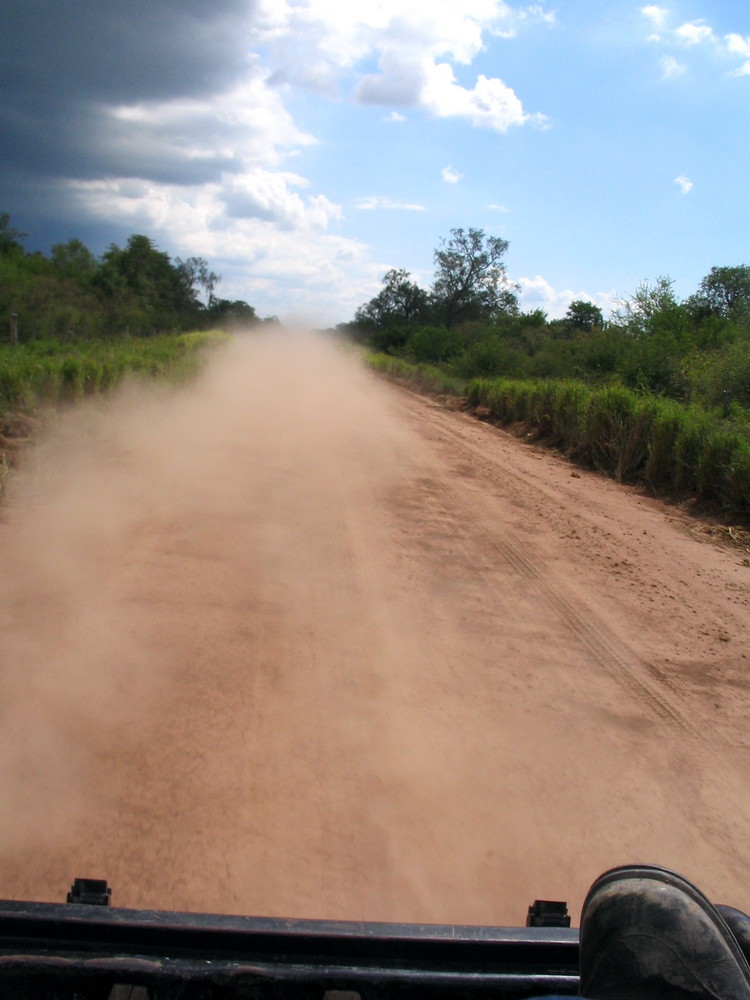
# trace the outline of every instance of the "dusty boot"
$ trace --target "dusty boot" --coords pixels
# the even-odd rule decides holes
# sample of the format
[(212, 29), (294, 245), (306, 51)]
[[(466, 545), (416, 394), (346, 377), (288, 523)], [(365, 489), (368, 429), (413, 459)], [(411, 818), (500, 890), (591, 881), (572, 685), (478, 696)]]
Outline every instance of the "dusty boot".
[(717, 905), (717, 909), (727, 924), (737, 940), (740, 947), (749, 963), (750, 963), (750, 916), (736, 908), (724, 905)]
[(750, 967), (737, 941), (719, 912), (697, 888), (681, 876), (660, 867), (644, 865), (617, 868), (605, 873), (594, 882), (583, 905), (580, 932), (581, 996), (601, 1000), (750, 1000)]

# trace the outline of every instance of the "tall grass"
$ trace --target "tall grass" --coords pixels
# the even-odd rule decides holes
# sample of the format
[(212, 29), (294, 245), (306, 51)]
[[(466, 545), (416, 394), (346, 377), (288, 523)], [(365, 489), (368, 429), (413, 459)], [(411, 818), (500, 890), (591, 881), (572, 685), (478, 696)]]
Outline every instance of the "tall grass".
[(642, 481), (657, 489), (677, 497), (693, 496), (733, 514), (750, 515), (750, 438), (745, 425), (733, 425), (700, 407), (682, 405), (664, 398), (639, 394), (620, 386), (593, 388), (576, 382), (495, 380), (477, 379), (467, 383), (466, 394), (468, 405), (486, 407), (494, 420), (505, 424), (520, 422), (537, 432), (539, 436), (569, 452), (573, 457), (624, 481)]
[(576, 460), (591, 465), (623, 481), (644, 482), (656, 490), (678, 498), (692, 496), (723, 509), (729, 514), (750, 515), (750, 435), (744, 422), (727, 423), (716, 412), (708, 412), (695, 405), (683, 405), (669, 399), (639, 394), (619, 386), (596, 389), (575, 381), (518, 381), (498, 379), (472, 379), (465, 388), (468, 405), (486, 407), (494, 420), (503, 425), (521, 421), (549, 443), (563, 448)]
[(393, 356), (377, 352), (366, 354), (365, 361), (373, 369), (424, 392), (459, 396), (463, 394), (465, 384), (464, 381), (448, 374), (439, 368), (425, 363), (415, 364)]
[(14, 347), (6, 345), (0, 346), (0, 413), (18, 409), (28, 409), (43, 404), (75, 401), (87, 395), (105, 391), (129, 376), (176, 380), (187, 378), (197, 370), (201, 363), (201, 348), (225, 339), (226, 335), (217, 330), (175, 335), (162, 335), (146, 339), (126, 337), (68, 343), (53, 341), (34, 341)]

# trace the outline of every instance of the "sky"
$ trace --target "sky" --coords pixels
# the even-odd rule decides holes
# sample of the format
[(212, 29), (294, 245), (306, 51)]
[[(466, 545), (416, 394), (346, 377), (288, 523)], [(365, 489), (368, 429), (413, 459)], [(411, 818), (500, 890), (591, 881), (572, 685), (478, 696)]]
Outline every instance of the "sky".
[(589, 299), (607, 312), (644, 282), (668, 275), (679, 298), (690, 296), (712, 267), (750, 263), (750, 6), (746, 0), (674, 0), (663, 5), (604, 0), (515, 3), (494, 0), (91, 0), (0, 0), (0, 207), (25, 234), (25, 249), (48, 251), (53, 243), (79, 238), (96, 254), (141, 232), (173, 257), (203, 256), (222, 278), (216, 294), (249, 302), (259, 314), (324, 325), (348, 321), (381, 287), (386, 270), (403, 267), (424, 288), (432, 282), (435, 251), (454, 228), (475, 228), (507, 240), (506, 271), (519, 288), (521, 308), (561, 317), (573, 299)]

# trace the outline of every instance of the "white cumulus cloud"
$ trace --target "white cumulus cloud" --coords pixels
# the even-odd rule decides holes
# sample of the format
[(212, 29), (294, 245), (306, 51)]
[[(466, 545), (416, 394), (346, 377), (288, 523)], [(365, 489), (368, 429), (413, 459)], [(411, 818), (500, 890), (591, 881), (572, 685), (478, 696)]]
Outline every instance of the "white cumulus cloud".
[(145, 174), (154, 161), (193, 163), (196, 167), (211, 171), (215, 177), (227, 169), (240, 170), (249, 163), (267, 165), (276, 163), (290, 150), (315, 143), (315, 139), (298, 128), (285, 107), (280, 93), (268, 85), (261, 73), (253, 70), (245, 80), (226, 91), (203, 98), (183, 98), (143, 101), (133, 104), (119, 104), (106, 109), (97, 141), (122, 162), (123, 156), (132, 160), (135, 168), (141, 161)]
[(738, 55), (745, 61), (739, 68), (734, 71), (734, 75), (739, 76), (750, 75), (750, 35), (746, 38), (736, 33), (732, 33), (725, 36), (725, 43), (728, 52), (733, 55)]
[(606, 316), (615, 306), (616, 300), (614, 291), (591, 294), (584, 291), (556, 290), (550, 282), (541, 275), (537, 275), (533, 278), (522, 277), (516, 280), (520, 288), (519, 300), (522, 310), (528, 312), (541, 308), (551, 320), (564, 317), (571, 302), (581, 300), (588, 301), (598, 306)]
[[(641, 13), (648, 18), (660, 33), (653, 33), (647, 37), (648, 41), (678, 45), (684, 49), (692, 49), (702, 45), (710, 45), (715, 52), (727, 58), (738, 57), (742, 60), (741, 65), (729, 73), (733, 76), (750, 76), (750, 36), (744, 36), (738, 33), (727, 33), (721, 39), (703, 17), (686, 22), (673, 29), (665, 30), (669, 14), (667, 9), (651, 5), (641, 8)], [(667, 55), (660, 60), (663, 76), (667, 78), (682, 75), (688, 68), (671, 55)]]
[(452, 166), (448, 165), (441, 170), (441, 178), (447, 183), (454, 184), (458, 182), (463, 178), (463, 174), (453, 168)]
[(256, 218), (272, 222), (286, 229), (327, 229), (330, 223), (340, 219), (342, 215), (341, 207), (334, 204), (321, 194), (304, 199), (292, 188), (308, 186), (305, 179), (286, 172), (255, 169), (239, 175), (229, 175), (217, 193), (217, 197), (223, 204), (226, 215), (231, 219)]
[(412, 203), (396, 202), (388, 198), (379, 196), (370, 196), (359, 200), (355, 207), (360, 210), (371, 210), (380, 209), (410, 211), (424, 211), (426, 207), (420, 204)]
[[(502, 80), (479, 75), (475, 86), (470, 90), (459, 85), (456, 81), (452, 67), (444, 62), (428, 67), (422, 94), (422, 104), (437, 117), (464, 117), (476, 126), (483, 126), (503, 132), (513, 125), (522, 125), (533, 117), (526, 113), (519, 98)], [(537, 123), (543, 122), (543, 116), (536, 116)]]
[(678, 41), (688, 46), (692, 46), (705, 42), (715, 40), (715, 36), (710, 26), (707, 25), (704, 20), (696, 20), (682, 25), (675, 30), (674, 34)]
[(686, 71), (685, 65), (680, 63), (675, 57), (668, 55), (659, 60), (662, 71), (662, 75), (664, 79), (674, 78), (683, 75)]
[(692, 181), (686, 175), (681, 175), (676, 178), (674, 182), (679, 188), (682, 194), (686, 194), (690, 192), (694, 186)]
[[(166, 243), (178, 254), (204, 256), (223, 278), (218, 291), (222, 297), (247, 299), (262, 313), (276, 312), (282, 289), (285, 312), (303, 314), (321, 322), (333, 322), (359, 305), (366, 246), (328, 231), (341, 216), (341, 208), (322, 195), (300, 195), (296, 189), (306, 187), (304, 180), (293, 175), (260, 170), (239, 176), (229, 175), (219, 183), (187, 186), (132, 179), (115, 179), (67, 182), (67, 191), (82, 211), (127, 224), (135, 232), (148, 232), (160, 246)], [(324, 306), (334, 303), (341, 314), (324, 314)]]
[(666, 23), (668, 17), (669, 11), (665, 8), (654, 5), (648, 5), (641, 8), (641, 13), (652, 22), (656, 28), (662, 28)]
[(543, 123), (543, 115), (526, 113), (514, 90), (499, 78), (479, 76), (473, 86), (463, 87), (455, 79), (454, 65), (468, 66), (484, 48), (486, 36), (513, 37), (522, 26), (555, 24), (555, 17), (539, 3), (517, 8), (500, 0), (465, 0), (459, 5), (453, 0), (415, 0), (407, 5), (400, 0), (366, 0), (345, 6), (330, 0), (260, 0), (256, 39), (266, 48), (275, 67), (271, 80), (280, 83), (291, 83), (336, 91), (352, 79), (355, 99), (362, 103), (421, 108), (436, 117), (464, 117), (474, 125), (502, 131), (527, 122)]

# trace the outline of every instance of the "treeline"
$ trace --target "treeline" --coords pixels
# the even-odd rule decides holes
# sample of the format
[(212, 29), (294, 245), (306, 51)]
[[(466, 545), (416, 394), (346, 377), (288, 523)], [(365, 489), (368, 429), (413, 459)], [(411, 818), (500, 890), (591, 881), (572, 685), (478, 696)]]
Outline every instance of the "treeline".
[(97, 257), (77, 238), (53, 245), (48, 256), (40, 252), (26, 253), (22, 242), (26, 234), (11, 225), (9, 213), (0, 213), (0, 323), (22, 342), (40, 340), (68, 340), (105, 337), (126, 334), (137, 337), (170, 332), (203, 329), (235, 323), (251, 324), (259, 321), (252, 306), (243, 301), (229, 301), (213, 294), (220, 279), (203, 258), (171, 259), (146, 235), (133, 234), (123, 248), (112, 243), (102, 257)]
[(343, 325), (346, 332), (380, 351), (419, 363), (438, 365), (450, 375), (464, 379), (489, 378), (579, 380), (590, 385), (619, 384), (636, 391), (699, 405), (739, 422), (748, 423), (750, 403), (750, 265), (713, 267), (693, 295), (681, 302), (674, 294), (673, 282), (665, 276), (643, 284), (606, 319), (594, 303), (581, 300), (571, 303), (564, 318), (550, 320), (542, 310), (521, 312), (516, 287), (508, 280), (503, 259), (509, 244), (478, 230), (455, 229), (435, 252), (435, 281), (430, 289), (419, 288), (405, 270), (391, 270), (384, 276), (382, 292), (358, 309), (353, 322)]

